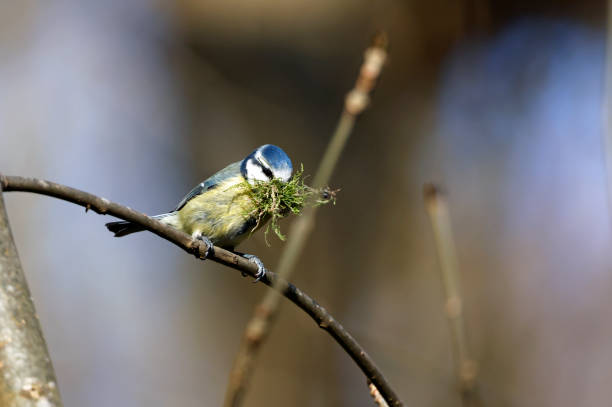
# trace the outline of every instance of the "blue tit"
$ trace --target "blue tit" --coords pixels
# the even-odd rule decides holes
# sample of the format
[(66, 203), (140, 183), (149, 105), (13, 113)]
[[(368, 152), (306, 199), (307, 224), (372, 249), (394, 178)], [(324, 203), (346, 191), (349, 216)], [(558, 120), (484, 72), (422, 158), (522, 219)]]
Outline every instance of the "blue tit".
[[(159, 221), (189, 234), (193, 237), (226, 249), (232, 250), (252, 232), (255, 226), (262, 227), (263, 221), (258, 225), (255, 217), (256, 209), (252, 201), (244, 192), (244, 180), (253, 185), (256, 181), (268, 182), (275, 178), (285, 182), (290, 180), (293, 170), (291, 161), (285, 152), (277, 146), (266, 144), (256, 149), (242, 160), (229, 165), (213, 175), (192, 189), (179, 203), (173, 211), (152, 217)], [(107, 223), (106, 227), (118, 237), (144, 230), (140, 225), (125, 221)], [(258, 266), (257, 280), (264, 276), (265, 269), (261, 261), (256, 256), (239, 253)]]

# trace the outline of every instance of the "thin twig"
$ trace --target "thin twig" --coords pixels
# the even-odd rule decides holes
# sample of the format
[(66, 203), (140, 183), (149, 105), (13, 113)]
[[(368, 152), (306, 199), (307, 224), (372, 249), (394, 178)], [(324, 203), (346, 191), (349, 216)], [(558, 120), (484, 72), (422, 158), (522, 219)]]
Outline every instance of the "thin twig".
[(478, 402), (476, 392), (477, 364), (469, 355), (463, 318), (463, 306), (460, 291), (460, 287), (458, 265), (447, 202), (445, 197), (438, 187), (432, 184), (427, 184), (424, 188), (424, 197), (427, 211), (430, 217), (440, 264), (440, 268), (445, 297), (445, 311), (450, 327), (450, 334), (453, 344), (452, 348), (458, 382), (464, 407), (474, 405)]
[[(183, 232), (161, 223), (139, 212), (127, 207), (88, 193), (59, 184), (39, 179), (0, 175), (0, 184), (5, 191), (20, 191), (41, 194), (64, 200), (81, 206), (98, 214), (111, 215), (137, 224), (201, 259), (205, 258), (207, 247), (205, 243), (190, 236)], [(390, 405), (397, 406), (402, 405), (392, 388), (374, 362), (352, 336), (339, 322), (314, 300), (296, 287), (285, 280), (277, 277), (276, 273), (268, 272), (260, 281), (271, 287), (276, 287), (288, 299), (309, 315), (321, 328), (328, 332), (356, 363), (371, 382), (375, 384)], [(212, 251), (207, 258), (254, 277), (258, 274), (258, 267), (246, 259), (231, 252), (214, 246)]]
[(389, 406), (382, 396), (378, 390), (375, 385), (370, 382), (368, 382), (368, 386), (370, 391), (370, 395), (371, 395), (375, 403), (380, 407), (389, 407)]
[[(374, 87), (387, 57), (386, 46), (386, 36), (382, 32), (375, 37), (374, 43), (365, 51), (364, 61), (354, 88), (346, 96), (344, 108), (335, 131), (331, 138), (313, 181), (314, 188), (321, 188), (327, 185), (344, 147), (352, 131), (356, 118), (369, 105), (369, 94)], [(243, 340), (239, 349), (230, 375), (223, 407), (239, 407), (253, 372), (255, 359), (262, 344), (267, 338), (280, 309), (280, 297), (276, 290), (267, 291), (261, 302), (256, 306), (253, 314), (245, 329)], [(289, 279), (302, 252), (314, 226), (317, 207), (311, 207), (304, 210), (300, 217), (295, 220), (291, 226), (287, 245), (280, 258), (277, 273), (284, 279)]]
[(38, 406), (61, 407), (62, 405), (53, 368), (27, 283), (11, 232), (2, 194), (2, 187), (0, 184), (0, 373), (0, 406), (34, 407)]

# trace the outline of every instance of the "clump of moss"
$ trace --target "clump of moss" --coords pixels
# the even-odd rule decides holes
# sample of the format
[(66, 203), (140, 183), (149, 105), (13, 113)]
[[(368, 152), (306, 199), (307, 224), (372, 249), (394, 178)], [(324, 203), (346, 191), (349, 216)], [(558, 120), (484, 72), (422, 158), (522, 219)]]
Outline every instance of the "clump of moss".
[(308, 186), (303, 175), (303, 165), (287, 183), (277, 179), (270, 181), (257, 181), (252, 185), (244, 181), (245, 192), (254, 204), (255, 209), (245, 215), (255, 218), (256, 223), (252, 231), (269, 220), (265, 230), (265, 238), (268, 245), (268, 231), (273, 230), (280, 240), (285, 240), (286, 236), (282, 234), (279, 224), (279, 220), (291, 214), (299, 215), (306, 206), (318, 206), (329, 203), (335, 204), (337, 190), (332, 190), (326, 187), (318, 189)]

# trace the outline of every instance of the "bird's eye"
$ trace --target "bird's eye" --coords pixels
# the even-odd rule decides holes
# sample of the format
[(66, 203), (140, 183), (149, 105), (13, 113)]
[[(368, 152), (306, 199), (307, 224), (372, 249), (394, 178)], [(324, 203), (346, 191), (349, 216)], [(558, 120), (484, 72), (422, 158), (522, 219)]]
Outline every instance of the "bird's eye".
[(266, 166), (262, 166), (262, 169), (264, 173), (269, 179), (273, 179), (273, 174), (271, 170), (267, 167)]

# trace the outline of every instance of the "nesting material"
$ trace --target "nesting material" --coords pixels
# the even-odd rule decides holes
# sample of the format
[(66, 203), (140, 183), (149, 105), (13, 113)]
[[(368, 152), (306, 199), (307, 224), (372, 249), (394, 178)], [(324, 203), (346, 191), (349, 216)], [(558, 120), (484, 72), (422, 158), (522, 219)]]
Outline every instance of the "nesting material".
[(270, 181), (257, 181), (253, 184), (249, 184), (246, 180), (240, 185), (251, 200), (255, 209), (245, 214), (249, 217), (255, 219), (255, 225), (252, 229), (252, 233), (267, 223), (265, 230), (266, 243), (268, 244), (268, 234), (271, 229), (280, 240), (285, 240), (286, 236), (282, 234), (279, 224), (279, 220), (291, 214), (299, 215), (304, 208), (318, 206), (330, 203), (335, 204), (337, 190), (332, 190), (327, 187), (318, 189), (309, 186), (304, 182), (307, 177), (303, 176), (303, 165), (288, 182), (284, 182), (279, 179), (274, 179)]

